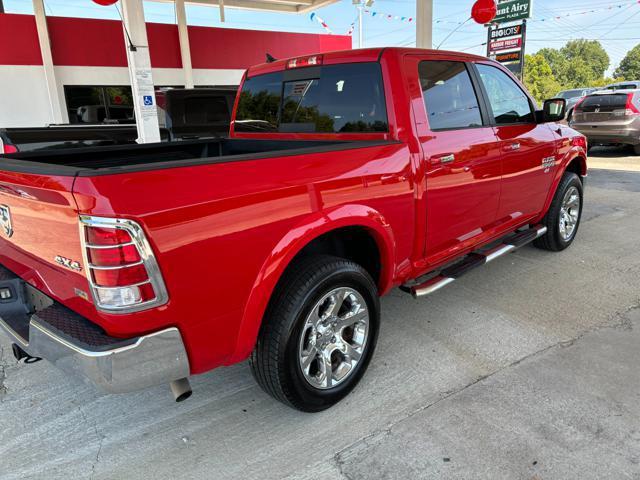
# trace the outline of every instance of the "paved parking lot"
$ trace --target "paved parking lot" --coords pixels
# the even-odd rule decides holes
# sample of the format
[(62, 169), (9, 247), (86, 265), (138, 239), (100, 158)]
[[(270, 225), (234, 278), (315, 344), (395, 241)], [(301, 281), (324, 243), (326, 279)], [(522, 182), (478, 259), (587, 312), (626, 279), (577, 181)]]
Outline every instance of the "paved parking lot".
[[(173, 404), (166, 386), (124, 396), (99, 396), (90, 388), (72, 381), (44, 362), (29, 366), (15, 364), (3, 336), (0, 363), (0, 479), (136, 478), (277, 479), (481, 478), (494, 479), (640, 479), (640, 251), (640, 173), (594, 169), (590, 174), (583, 222), (576, 242), (569, 251), (553, 254), (528, 247), (474, 272), (428, 299), (416, 301), (396, 290), (383, 299), (383, 323), (378, 348), (367, 376), (349, 398), (329, 411), (314, 416), (293, 411), (268, 398), (253, 382), (246, 363), (193, 378), (194, 395), (188, 402)], [(594, 152), (593, 162), (607, 161), (607, 152)]]
[(620, 171), (640, 171), (640, 156), (634, 154), (633, 150), (629, 147), (594, 147), (590, 152), (589, 163), (591, 168), (606, 169)]

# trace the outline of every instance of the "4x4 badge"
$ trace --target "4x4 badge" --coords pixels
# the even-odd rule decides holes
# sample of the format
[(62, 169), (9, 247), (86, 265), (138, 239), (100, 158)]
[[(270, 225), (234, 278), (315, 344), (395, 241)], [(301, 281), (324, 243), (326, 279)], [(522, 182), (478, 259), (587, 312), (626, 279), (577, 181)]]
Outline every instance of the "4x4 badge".
[(12, 225), (11, 214), (9, 206), (2, 204), (0, 207), (0, 223), (2, 227), (2, 230), (9, 239), (14, 234)]
[(554, 167), (556, 159), (555, 156), (549, 156), (551, 157), (546, 157), (542, 159), (542, 167), (544, 171), (544, 173), (549, 173), (552, 167)]
[(75, 271), (79, 271), (83, 270), (79, 262), (57, 255), (54, 260), (60, 265)]

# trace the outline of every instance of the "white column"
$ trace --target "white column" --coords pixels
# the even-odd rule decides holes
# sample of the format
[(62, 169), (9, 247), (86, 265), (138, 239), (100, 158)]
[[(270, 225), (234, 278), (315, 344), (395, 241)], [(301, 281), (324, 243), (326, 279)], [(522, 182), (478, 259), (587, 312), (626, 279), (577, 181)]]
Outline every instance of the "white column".
[(33, 0), (33, 5), (42, 59), (46, 85), (50, 106), (50, 113), (51, 123), (68, 123), (68, 115), (66, 111), (66, 106), (62, 103), (62, 99), (59, 93), (52, 57), (46, 17), (43, 0)]
[(416, 0), (416, 44), (417, 48), (424, 48), (429, 49), (433, 48), (432, 39), (433, 41), (433, 32), (432, 28), (433, 24), (433, 0)]
[(358, 48), (363, 48), (363, 8), (362, 4), (357, 5), (358, 13)]
[(149, 49), (144, 15), (143, 0), (120, 0), (123, 16), (124, 39), (127, 51), (129, 71), (138, 135), (137, 143), (152, 143), (161, 141), (159, 127)]
[(175, 0), (175, 7), (178, 27), (181, 56), (184, 78), (184, 82), (185, 88), (194, 88), (193, 72), (192, 67), (188, 29), (186, 14), (185, 1), (183, 0)]

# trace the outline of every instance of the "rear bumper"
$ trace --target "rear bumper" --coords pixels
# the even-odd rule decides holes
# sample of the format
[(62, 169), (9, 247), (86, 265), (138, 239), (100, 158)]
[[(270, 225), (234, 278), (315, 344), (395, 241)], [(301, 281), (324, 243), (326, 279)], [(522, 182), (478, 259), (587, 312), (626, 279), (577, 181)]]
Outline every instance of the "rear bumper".
[(635, 145), (640, 144), (640, 130), (636, 129), (627, 129), (605, 128), (600, 127), (594, 128), (590, 125), (572, 125), (571, 127), (587, 137), (589, 144), (620, 144)]
[[(22, 311), (6, 302), (0, 306), (0, 328), (9, 336), (11, 340), (31, 356), (45, 359), (64, 371), (95, 385), (102, 391), (112, 393), (124, 393), (166, 383), (189, 376), (190, 372), (188, 357), (180, 333), (176, 327), (133, 338), (121, 339), (108, 336), (101, 328), (60, 304), (48, 300), (48, 306), (30, 314), (28, 308)], [(10, 286), (19, 302), (33, 295), (32, 288), (3, 268), (0, 288)], [(7, 271), (13, 278), (7, 279)], [(25, 288), (24, 292), (17, 292), (21, 288)]]

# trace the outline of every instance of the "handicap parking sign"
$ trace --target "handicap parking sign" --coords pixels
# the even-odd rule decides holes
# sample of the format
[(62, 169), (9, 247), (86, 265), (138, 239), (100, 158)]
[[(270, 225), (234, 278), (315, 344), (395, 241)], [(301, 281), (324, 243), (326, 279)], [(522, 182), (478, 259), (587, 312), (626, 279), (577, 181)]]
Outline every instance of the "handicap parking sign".
[(146, 106), (152, 106), (153, 104), (153, 100), (152, 96), (148, 95), (144, 95), (146, 96), (143, 96), (143, 104)]

